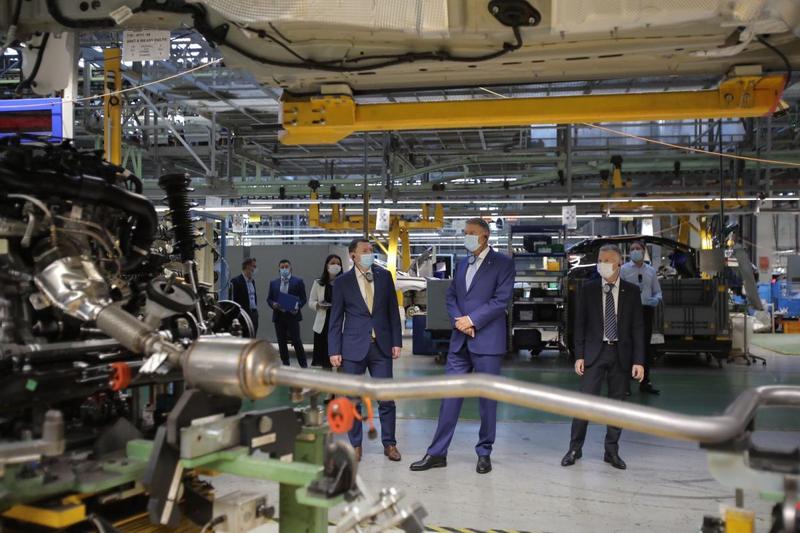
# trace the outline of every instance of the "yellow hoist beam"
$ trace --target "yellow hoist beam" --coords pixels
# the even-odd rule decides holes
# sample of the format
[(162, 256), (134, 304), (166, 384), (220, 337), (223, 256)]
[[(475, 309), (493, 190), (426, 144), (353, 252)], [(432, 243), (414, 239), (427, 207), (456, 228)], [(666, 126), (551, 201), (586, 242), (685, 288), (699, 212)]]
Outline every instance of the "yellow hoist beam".
[[(410, 229), (427, 229), (432, 230), (441, 229), (444, 225), (444, 210), (442, 204), (438, 203), (433, 206), (433, 214), (430, 205), (423, 203), (421, 207), (421, 220), (409, 221), (397, 215), (390, 215), (390, 228), (386, 245), (378, 239), (374, 239), (379, 247), (387, 256), (388, 267), (396, 282), (397, 262), (400, 257), (400, 269), (406, 271), (411, 267)], [(322, 220), (319, 203), (309, 205), (308, 223), (310, 227), (317, 227), (332, 231), (362, 230), (363, 226), (363, 214), (347, 215), (346, 210), (337, 204), (333, 204), (330, 219), (326, 221)], [(375, 231), (376, 223), (376, 216), (369, 215), (369, 226), (371, 234)], [(310, 198), (314, 200), (318, 199), (318, 192), (312, 192)], [(398, 298), (403, 297), (398, 292)]]
[(600, 95), (493, 99), (408, 103), (358, 104), (350, 95), (326, 95), (307, 97), (284, 96), (281, 110), (281, 119), (284, 130), (281, 134), (282, 144), (333, 144), (356, 132), (516, 126), (528, 126), (534, 124), (560, 124), (652, 120), (713, 119), (763, 116), (772, 112), (779, 103), (786, 81), (783, 75), (764, 76), (736, 76), (721, 82), (717, 88), (709, 90)]
[(105, 88), (103, 100), (104, 118), (104, 158), (113, 164), (121, 165), (122, 161), (122, 100), (120, 94), (109, 94), (122, 89), (121, 49), (117, 48), (103, 49), (104, 61), (104, 78)]

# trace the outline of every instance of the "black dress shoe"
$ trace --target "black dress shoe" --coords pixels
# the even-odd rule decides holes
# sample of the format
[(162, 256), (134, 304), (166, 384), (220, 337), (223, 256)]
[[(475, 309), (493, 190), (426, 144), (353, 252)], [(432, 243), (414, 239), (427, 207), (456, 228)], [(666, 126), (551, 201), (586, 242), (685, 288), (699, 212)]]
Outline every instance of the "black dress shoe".
[(434, 468), (446, 467), (447, 465), (446, 456), (433, 456), (426, 454), (422, 459), (411, 464), (410, 467), (410, 471), (425, 471)]
[(639, 389), (641, 393), (646, 393), (655, 395), (659, 395), (660, 394), (660, 390), (654, 388), (651, 383), (641, 383)]
[(582, 457), (582, 450), (569, 450), (561, 460), (561, 466), (566, 467), (574, 465), (576, 461)]
[(623, 470), (627, 469), (626, 463), (620, 458), (618, 454), (611, 454), (606, 452), (604, 456), (604, 462), (611, 464), (615, 468)]
[(485, 474), (491, 472), (492, 468), (490, 456), (479, 456), (477, 461), (476, 472), (480, 474)]

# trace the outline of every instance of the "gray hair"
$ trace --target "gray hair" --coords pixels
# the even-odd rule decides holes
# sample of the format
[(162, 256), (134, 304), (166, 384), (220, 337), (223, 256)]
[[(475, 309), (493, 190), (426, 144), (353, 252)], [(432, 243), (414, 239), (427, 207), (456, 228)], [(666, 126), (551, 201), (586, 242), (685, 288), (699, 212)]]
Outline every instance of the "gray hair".
[(622, 254), (620, 248), (615, 244), (609, 243), (601, 246), (598, 252), (598, 253), (603, 252), (613, 252), (617, 254), (620, 258), (621, 259), (622, 258)]
[(490, 234), (490, 227), (488, 223), (484, 219), (477, 217), (469, 219), (465, 222), (465, 225), (475, 225), (481, 227), (485, 231), (487, 235)]

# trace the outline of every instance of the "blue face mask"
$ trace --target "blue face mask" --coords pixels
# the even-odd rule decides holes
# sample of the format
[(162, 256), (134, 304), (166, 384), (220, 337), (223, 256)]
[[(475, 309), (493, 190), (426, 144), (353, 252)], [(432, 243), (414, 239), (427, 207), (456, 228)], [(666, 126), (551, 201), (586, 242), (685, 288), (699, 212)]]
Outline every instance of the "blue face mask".
[(638, 263), (638, 262), (642, 262), (644, 258), (644, 252), (639, 249), (635, 249), (637, 250), (632, 250), (630, 254), (631, 260)]
[(286, 279), (290, 277), (291, 276), (291, 272), (290, 269), (286, 268), (281, 268), (280, 270), (280, 274), (281, 278)]
[(360, 266), (364, 269), (370, 269), (374, 262), (374, 256), (371, 254), (363, 254), (359, 256), (359, 262)]

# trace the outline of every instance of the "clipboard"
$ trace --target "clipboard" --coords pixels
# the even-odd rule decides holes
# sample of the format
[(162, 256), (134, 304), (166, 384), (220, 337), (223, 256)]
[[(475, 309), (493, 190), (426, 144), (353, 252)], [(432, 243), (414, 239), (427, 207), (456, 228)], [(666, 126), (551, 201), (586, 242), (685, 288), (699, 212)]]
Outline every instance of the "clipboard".
[(294, 311), (299, 309), (299, 298), (293, 295), (286, 293), (279, 293), (277, 298), (277, 302), (281, 309), (285, 311)]

